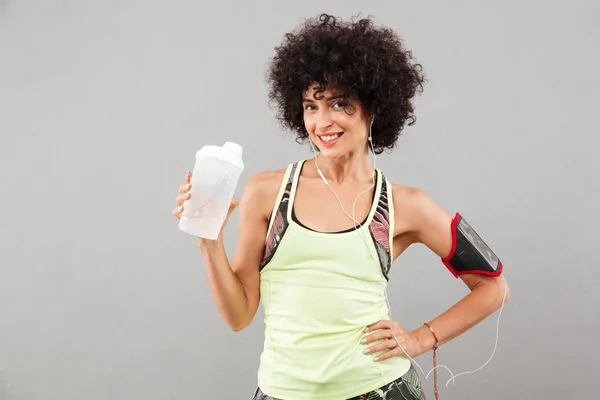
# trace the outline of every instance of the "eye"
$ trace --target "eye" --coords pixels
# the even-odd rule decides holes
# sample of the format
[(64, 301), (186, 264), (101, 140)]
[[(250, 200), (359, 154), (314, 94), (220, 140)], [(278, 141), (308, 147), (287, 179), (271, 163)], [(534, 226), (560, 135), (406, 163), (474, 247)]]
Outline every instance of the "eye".
[(310, 111), (315, 109), (315, 106), (313, 105), (308, 104), (304, 106), (304, 109)]
[(334, 108), (345, 108), (346, 104), (346, 103), (342, 101), (338, 101), (334, 103)]

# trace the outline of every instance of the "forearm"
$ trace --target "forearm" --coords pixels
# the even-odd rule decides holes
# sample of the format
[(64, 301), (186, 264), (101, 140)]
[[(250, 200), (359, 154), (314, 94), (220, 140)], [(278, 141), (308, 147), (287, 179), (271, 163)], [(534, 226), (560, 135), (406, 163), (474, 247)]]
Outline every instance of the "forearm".
[(249, 324), (253, 317), (249, 310), (249, 302), (243, 285), (238, 277), (233, 271), (230, 265), (221, 237), (213, 241), (208, 241), (200, 240), (199, 244), (205, 263), (210, 290), (219, 312), (224, 320), (233, 330), (237, 331), (243, 328)]
[[(506, 300), (508, 300), (508, 288), (505, 281), (501, 278), (497, 278), (496, 280), (490, 281), (473, 288), (465, 297), (445, 312), (429, 322), (439, 341), (438, 345), (446, 343), (459, 336), (485, 319), (500, 307), (505, 296), (505, 288), (506, 288)], [(413, 331), (419, 343), (418, 355), (430, 350), (434, 347), (436, 341), (434, 336), (427, 326), (424, 325)]]

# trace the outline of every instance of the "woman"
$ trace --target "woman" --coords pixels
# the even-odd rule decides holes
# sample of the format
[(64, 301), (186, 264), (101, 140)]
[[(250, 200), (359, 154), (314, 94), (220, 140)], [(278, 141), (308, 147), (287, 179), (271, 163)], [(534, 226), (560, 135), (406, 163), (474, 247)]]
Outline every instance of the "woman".
[[(279, 121), (295, 132), (299, 140), (307, 139), (316, 157), (295, 162), (280, 170), (257, 173), (248, 182), (239, 205), (239, 239), (230, 262), (224, 249), (222, 235), (216, 240), (198, 239), (207, 270), (210, 288), (222, 318), (236, 332), (250, 324), (262, 298), (266, 326), (264, 348), (261, 358), (255, 399), (348, 399), (353, 398), (424, 399), (419, 378), (411, 364), (411, 359), (457, 337), (499, 308), (506, 293), (499, 276), (502, 266), (482, 241), (469, 241), (476, 234), (458, 215), (454, 219), (422, 190), (390, 183), (381, 172), (370, 165), (369, 150), (376, 154), (392, 148), (405, 125), (414, 123), (412, 99), (424, 81), (419, 65), (411, 62), (411, 54), (391, 30), (374, 26), (367, 18), (348, 24), (326, 14), (305, 23), (298, 32), (287, 34), (285, 42), (278, 47), (269, 72), (270, 98), (277, 103)], [(386, 287), (391, 263), (413, 243), (423, 243), (443, 260), (444, 264), (471, 289), (468, 295), (446, 312), (410, 332), (388, 317)], [(177, 198), (174, 213), (179, 219), (190, 190), (190, 173)], [(228, 217), (239, 204), (233, 199)]]

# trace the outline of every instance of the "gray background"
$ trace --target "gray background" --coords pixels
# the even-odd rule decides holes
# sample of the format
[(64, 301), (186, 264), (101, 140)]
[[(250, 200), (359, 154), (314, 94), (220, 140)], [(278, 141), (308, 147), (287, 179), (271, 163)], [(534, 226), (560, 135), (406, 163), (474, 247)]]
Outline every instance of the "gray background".
[[(248, 399), (256, 384), (256, 372), (263, 339), (262, 310), (249, 328), (233, 334), (221, 320), (209, 293), (203, 263), (194, 238), (179, 231), (171, 211), (177, 191), (199, 146), (232, 140), (244, 145), (246, 167), (238, 192), (254, 172), (281, 167), (311, 154), (280, 129), (267, 104), (264, 72), (275, 45), (304, 18), (324, 11), (347, 17), (361, 13), (398, 30), (430, 77), (424, 94), (416, 100), (418, 123), (407, 130), (393, 154), (379, 156), (377, 164), (393, 182), (423, 188), (451, 213), (462, 212), (503, 259), (513, 296), (502, 313), (498, 350), (492, 362), (480, 372), (459, 377), (452, 388), (443, 387), (450, 374), (440, 369), (441, 399), (584, 398), (594, 391), (598, 370), (598, 234), (600, 194), (597, 127), (600, 59), (598, 52), (600, 8), (594, 1), (481, 1), (424, 2), (306, 1), (214, 2), (209, 6), (190, 1), (7, 1), (0, 2), (0, 170), (2, 174), (0, 220), (0, 400), (193, 399), (201, 398)], [(467, 293), (465, 289), (425, 247), (412, 247), (394, 264), (390, 288), (393, 317), (409, 330), (436, 316)], [(439, 360), (455, 373), (480, 367), (493, 352), (497, 313), (439, 351)], [(225, 238), (229, 253), (234, 249), (237, 222), (233, 217)], [(424, 368), (432, 368), (429, 353), (417, 359)], [(424, 383), (431, 397), (432, 378)]]

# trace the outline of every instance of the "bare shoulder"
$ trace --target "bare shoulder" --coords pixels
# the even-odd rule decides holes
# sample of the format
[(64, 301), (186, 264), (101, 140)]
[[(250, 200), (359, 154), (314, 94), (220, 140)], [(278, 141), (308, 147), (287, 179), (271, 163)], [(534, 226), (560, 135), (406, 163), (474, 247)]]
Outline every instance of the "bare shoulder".
[[(238, 274), (253, 274), (257, 273), (263, 253), (268, 226), (268, 220), (274, 207), (281, 182), (285, 174), (285, 169), (281, 170), (260, 172), (251, 176), (245, 187), (239, 203), (238, 226), (238, 242), (232, 260), (232, 269)], [(258, 283), (257, 275), (252, 277), (256, 279)], [(251, 279), (246, 276), (246, 280)]]
[(394, 206), (403, 207), (401, 208), (410, 207), (412, 211), (418, 211), (412, 209), (426, 206), (428, 202), (432, 201), (431, 197), (423, 190), (415, 187), (399, 185), (400, 184), (392, 184), (392, 190), (394, 202)]
[(246, 188), (252, 195), (262, 197), (272, 195), (274, 192), (276, 195), (279, 190), (287, 168), (282, 168), (277, 170), (271, 170), (259, 172), (251, 176), (246, 186)]
[(415, 230), (415, 212), (419, 212), (418, 207), (419, 204), (423, 204), (424, 200), (421, 198), (428, 196), (425, 192), (417, 188), (413, 187), (396, 184), (392, 184), (392, 194), (394, 211), (394, 237), (402, 236), (404, 237), (411, 236), (411, 242), (415, 241), (414, 236)]
[(287, 168), (283, 168), (276, 170), (271, 170), (259, 172), (250, 177), (245, 187), (244, 192), (240, 201), (240, 207), (247, 206), (255, 211), (260, 210), (265, 214), (269, 214), (274, 205), (284, 177)]
[(450, 229), (452, 218), (450, 214), (435, 200), (424, 190), (414, 187), (393, 184), (392, 189), (393, 201), (395, 213), (395, 224), (394, 235), (410, 235), (414, 242), (419, 242), (427, 244), (432, 240), (432, 235), (435, 243), (432, 245), (434, 251), (439, 254), (446, 253), (449, 248)]
[(281, 168), (276, 170), (268, 170), (256, 173), (250, 177), (249, 182), (255, 185), (267, 185), (272, 184), (276, 182), (278, 187), (281, 181), (284, 176), (287, 168)]
[(425, 191), (419, 188), (394, 184), (393, 183), (392, 188), (394, 207), (395, 210), (400, 210), (401, 212), (397, 213), (399, 217), (410, 218), (414, 221), (414, 220), (426, 217), (432, 213), (445, 212), (437, 202)]

